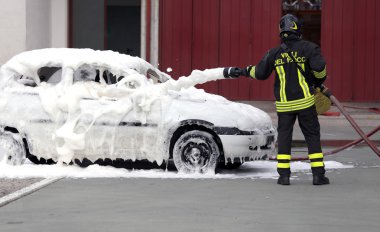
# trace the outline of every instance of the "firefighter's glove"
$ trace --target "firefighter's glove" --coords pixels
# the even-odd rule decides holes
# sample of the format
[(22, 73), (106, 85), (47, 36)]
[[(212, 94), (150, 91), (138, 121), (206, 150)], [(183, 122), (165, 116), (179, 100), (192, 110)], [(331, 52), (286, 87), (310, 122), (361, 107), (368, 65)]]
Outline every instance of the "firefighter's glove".
[(237, 78), (241, 76), (242, 74), (242, 70), (240, 68), (234, 67), (226, 67), (225, 69), (224, 67), (223, 74), (225, 78)]
[(316, 88), (315, 99), (315, 103), (316, 109), (318, 114), (322, 114), (329, 110), (331, 105), (331, 101), (330, 100), (322, 91), (320, 87), (318, 87)]

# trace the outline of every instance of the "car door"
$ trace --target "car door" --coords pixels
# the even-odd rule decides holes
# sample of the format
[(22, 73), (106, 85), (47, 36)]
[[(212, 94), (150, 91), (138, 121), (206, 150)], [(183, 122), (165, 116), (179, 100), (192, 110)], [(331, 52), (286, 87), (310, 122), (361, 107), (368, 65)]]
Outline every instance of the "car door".
[[(54, 145), (53, 138), (54, 124), (50, 114), (46, 110), (42, 100), (41, 99), (41, 87), (36, 83), (46, 82), (46, 80), (40, 80), (39, 77), (31, 77), (26, 75), (22, 75), (14, 71), (10, 75), (12, 77), (3, 89), (1, 100), (4, 103), (1, 111), (2, 115), (1, 118), (4, 119), (4, 126), (15, 128), (21, 135), (27, 139), (29, 151), (33, 154), (37, 154), (49, 159), (57, 153)], [(57, 71), (59, 67), (54, 70)]]
[[(77, 133), (85, 133), (85, 156), (95, 155), (100, 158), (109, 158), (114, 159), (121, 158), (126, 160), (147, 159), (153, 162), (157, 157), (156, 150), (151, 148), (157, 147), (160, 129), (161, 107), (159, 102), (153, 102), (150, 112), (143, 112), (135, 102), (139, 98), (133, 95), (138, 91), (144, 91), (143, 86), (138, 86), (132, 81), (125, 81), (121, 82), (124, 76), (120, 75), (113, 75), (113, 73), (105, 68), (99, 67), (95, 67), (89, 73), (96, 74), (95, 78), (89, 78), (85, 71), (76, 70), (74, 73), (74, 85), (82, 85), (82, 87), (91, 93), (82, 97), (80, 103), (80, 112), (75, 116), (76, 124), (74, 130)], [(116, 71), (118, 74), (123, 73), (123, 71)], [(124, 73), (125, 76), (129, 74)], [(80, 77), (81, 75), (86, 77)]]
[[(162, 153), (163, 140), (162, 133), (162, 107), (161, 102), (159, 99), (152, 101), (150, 105), (146, 108), (144, 108), (142, 102), (147, 101), (151, 97), (149, 91), (154, 86), (153, 81), (148, 81), (145, 75), (134, 73), (131, 74), (125, 73), (125, 76), (116, 75), (116, 78), (109, 78), (109, 80), (116, 80), (116, 82), (111, 82), (111, 89), (114, 88), (114, 91), (124, 90), (125, 94), (120, 95), (117, 99), (117, 104), (122, 105), (119, 108), (125, 107), (125, 114), (122, 118), (116, 130), (115, 137), (115, 145), (114, 156), (125, 159), (132, 160), (147, 160), (160, 162), (166, 154)], [(113, 74), (107, 71), (107, 76), (113, 76)], [(124, 73), (122, 71), (118, 73)]]

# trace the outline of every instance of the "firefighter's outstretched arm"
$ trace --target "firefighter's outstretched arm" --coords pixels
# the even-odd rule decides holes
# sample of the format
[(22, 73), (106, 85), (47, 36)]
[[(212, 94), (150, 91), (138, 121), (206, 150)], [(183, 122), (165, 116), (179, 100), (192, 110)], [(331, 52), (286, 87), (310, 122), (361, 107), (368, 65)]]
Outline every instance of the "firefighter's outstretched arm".
[(268, 78), (272, 72), (273, 70), (273, 64), (275, 60), (275, 56), (278, 49), (279, 48), (275, 48), (270, 50), (266, 53), (262, 59), (256, 66), (250, 65), (246, 67), (242, 68), (234, 67), (225, 67), (223, 73), (225, 78), (237, 78), (241, 76), (243, 76), (251, 78), (260, 80), (264, 80)]
[(244, 68), (230, 67), (225, 68), (223, 73), (226, 78), (236, 78), (242, 76), (260, 80), (264, 80), (268, 78), (272, 72), (273, 70), (274, 54), (275, 50), (273, 49), (269, 51), (268, 51), (259, 63), (255, 66), (250, 65)]

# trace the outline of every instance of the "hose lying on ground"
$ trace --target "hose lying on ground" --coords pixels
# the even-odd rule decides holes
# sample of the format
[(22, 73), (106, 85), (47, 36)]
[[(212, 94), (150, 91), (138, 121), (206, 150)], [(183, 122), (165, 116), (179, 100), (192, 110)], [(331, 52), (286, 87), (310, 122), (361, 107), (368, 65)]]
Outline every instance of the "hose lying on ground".
[(350, 123), (357, 132), (363, 139), (374, 152), (380, 157), (380, 150), (378, 149), (374, 143), (372, 143), (361, 129), (356, 123), (354, 120), (347, 112), (335, 96), (332, 95), (330, 91), (326, 88), (327, 90), (323, 92), (330, 98), (330, 99), (334, 104), (342, 113)]

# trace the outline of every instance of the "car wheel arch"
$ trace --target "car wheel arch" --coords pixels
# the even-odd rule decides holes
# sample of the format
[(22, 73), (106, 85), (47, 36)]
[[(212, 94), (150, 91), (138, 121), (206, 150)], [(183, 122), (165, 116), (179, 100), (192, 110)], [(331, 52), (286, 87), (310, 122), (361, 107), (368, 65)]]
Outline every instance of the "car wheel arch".
[[(20, 133), (18, 129), (13, 127), (5, 126), (4, 129), (4, 131), (6, 131), (17, 134), (21, 134)], [(27, 156), (29, 153), (30, 155), (29, 147), (29, 143), (28, 145), (27, 139), (25, 135), (22, 135), (22, 138), (26, 151)]]
[[(0, 132), (1, 136), (2, 136), (6, 137), (1, 139), (6, 139), (10, 137), (13, 144), (12, 148), (13, 147), (18, 147), (19, 149), (23, 149), (18, 152), (18, 153), (20, 157), (16, 157), (15, 160), (9, 161), (14, 165), (16, 165), (23, 164), (29, 153), (29, 149), (27, 140), (25, 137), (25, 135), (20, 133), (19, 130), (13, 127), (5, 126), (0, 126), (1, 130)], [(8, 153), (3, 153), (6, 154)]]
[(213, 138), (217, 144), (220, 152), (219, 158), (224, 158), (224, 153), (223, 146), (221, 140), (214, 130), (213, 129), (213, 124), (209, 122), (201, 120), (184, 120), (186, 121), (181, 121), (177, 126), (171, 129), (169, 135), (171, 135), (171, 137), (169, 137), (169, 158), (172, 159), (173, 157), (173, 149), (176, 142), (180, 137), (183, 134), (189, 131), (197, 130), (206, 132), (211, 134)]
[[(26, 154), (26, 158), (33, 162), (33, 163), (37, 164), (41, 164), (40, 160), (35, 156), (36, 155), (31, 154), (29, 145), (27, 137), (25, 134), (22, 134), (22, 139), (24, 146)], [(16, 128), (8, 126), (5, 126), (3, 130), (6, 131), (17, 134), (21, 134), (19, 130)]]

